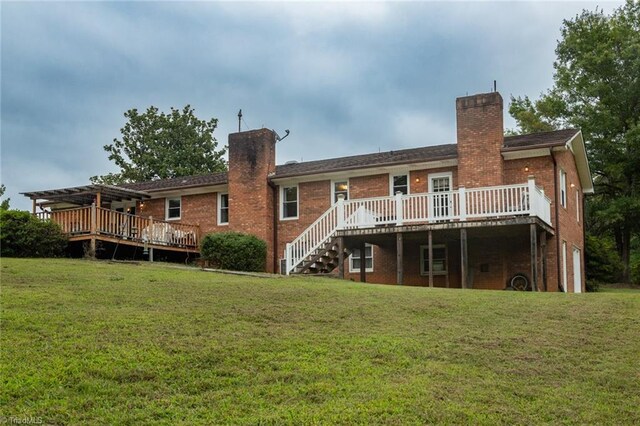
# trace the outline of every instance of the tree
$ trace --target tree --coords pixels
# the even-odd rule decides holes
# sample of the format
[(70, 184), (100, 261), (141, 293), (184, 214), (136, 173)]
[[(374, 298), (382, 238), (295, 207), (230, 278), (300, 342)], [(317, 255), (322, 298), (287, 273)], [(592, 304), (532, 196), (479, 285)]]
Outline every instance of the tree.
[(149, 181), (159, 179), (202, 174), (226, 170), (226, 163), (223, 158), (227, 148), (217, 149), (218, 143), (212, 135), (217, 126), (217, 119), (213, 118), (208, 121), (198, 119), (194, 114), (194, 109), (187, 105), (181, 111), (172, 107), (170, 113), (166, 114), (151, 106), (141, 115), (137, 109), (131, 109), (124, 114), (128, 121), (121, 130), (122, 139), (114, 139), (112, 144), (105, 145), (104, 150), (109, 153), (109, 160), (113, 161), (120, 168), (120, 172), (89, 178), (94, 183), (117, 184), (131, 182)]
[[(10, 206), (10, 198), (6, 198), (6, 199), (1, 201), (0, 204), (0, 210), (8, 210)], [(2, 197), (6, 191), (6, 188), (4, 184), (0, 184), (0, 197)]]
[(626, 4), (617, 9), (608, 17), (602, 10), (584, 11), (572, 20), (565, 20), (561, 29), (561, 38), (556, 49), (557, 59), (554, 63), (554, 87), (533, 102), (527, 98), (513, 98), (509, 111), (517, 121), (518, 131), (525, 132), (562, 127), (579, 127), (584, 134), (594, 180), (596, 194), (589, 198), (590, 224), (613, 237), (624, 266), (622, 278), (625, 283), (630, 281), (631, 239), (640, 232), (640, 3), (628, 0)]

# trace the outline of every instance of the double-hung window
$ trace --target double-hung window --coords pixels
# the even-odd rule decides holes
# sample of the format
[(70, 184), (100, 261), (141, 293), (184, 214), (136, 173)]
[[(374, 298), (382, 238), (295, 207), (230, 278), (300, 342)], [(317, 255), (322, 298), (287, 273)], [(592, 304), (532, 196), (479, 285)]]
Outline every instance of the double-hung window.
[(428, 275), (431, 269), (434, 275), (445, 275), (447, 272), (447, 250), (445, 245), (432, 245), (433, 260), (432, 265), (429, 264), (429, 253), (428, 246), (420, 246), (420, 271), (422, 275)]
[(565, 207), (566, 209), (567, 205), (567, 189), (566, 178), (567, 176), (565, 171), (564, 170), (560, 170), (559, 174), (560, 186), (560, 200), (561, 206)]
[(408, 174), (404, 174), (400, 175), (391, 175), (391, 195), (395, 195), (398, 191), (405, 195), (409, 193), (409, 178)]
[[(354, 273), (360, 271), (362, 259), (361, 253), (361, 249), (353, 249), (350, 259), (349, 270)], [(366, 272), (373, 272), (373, 248), (371, 244), (366, 244), (365, 247), (364, 259)]]
[(345, 200), (349, 199), (349, 184), (348, 180), (343, 180), (339, 181), (332, 181), (332, 197), (333, 203), (337, 202), (339, 195), (343, 195), (344, 199)]
[(229, 221), (229, 197), (228, 193), (218, 193), (218, 225), (228, 225)]
[(180, 196), (175, 198), (167, 198), (166, 203), (165, 214), (166, 220), (177, 220), (181, 218), (181, 200)]
[(298, 186), (290, 186), (288, 187), (282, 187), (281, 192), (281, 219), (294, 219), (298, 218)]

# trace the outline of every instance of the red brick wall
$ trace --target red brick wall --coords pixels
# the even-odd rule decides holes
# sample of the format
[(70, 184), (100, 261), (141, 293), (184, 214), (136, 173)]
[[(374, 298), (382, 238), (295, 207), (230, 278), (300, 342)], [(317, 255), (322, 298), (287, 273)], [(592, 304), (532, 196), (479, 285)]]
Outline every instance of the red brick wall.
[[(583, 194), (572, 152), (567, 150), (566, 151), (556, 152), (556, 159), (559, 169), (563, 169), (567, 175), (567, 200), (566, 207), (558, 206), (559, 220), (559, 225), (556, 229), (558, 238), (562, 241), (567, 241), (567, 289), (570, 293), (574, 291), (574, 282), (573, 247), (579, 248), (581, 256), (581, 277), (582, 291), (585, 292), (584, 259), (584, 243), (582, 201)], [(580, 193), (580, 205), (576, 206), (576, 192)], [(579, 208), (580, 216), (580, 221), (576, 221), (576, 209)], [(573, 189), (570, 184), (574, 185)], [(561, 255), (559, 258), (561, 263)]]
[(267, 271), (274, 272), (273, 255), (273, 202), (274, 192), (268, 184), (268, 176), (275, 171), (275, 136), (272, 130), (265, 129), (229, 134), (229, 169), (228, 174), (229, 196), (229, 229), (240, 232), (250, 233), (267, 242)]
[[(217, 192), (211, 192), (211, 193), (188, 195), (181, 196), (181, 218), (178, 220), (171, 220), (171, 222), (182, 223), (192, 225), (196, 224), (200, 226), (200, 238), (208, 233), (219, 232), (223, 232), (228, 230), (228, 226), (218, 226), (217, 221)], [(145, 200), (143, 205), (137, 202), (137, 211), (139, 215), (146, 217), (152, 216), (156, 220), (166, 220), (165, 213), (165, 208), (166, 198), (158, 198), (156, 199)]]
[(459, 98), (456, 101), (458, 162), (459, 184), (469, 188), (499, 185), (503, 184), (503, 168), (501, 150), (504, 141), (503, 112), (503, 101), (499, 93), (494, 92)]

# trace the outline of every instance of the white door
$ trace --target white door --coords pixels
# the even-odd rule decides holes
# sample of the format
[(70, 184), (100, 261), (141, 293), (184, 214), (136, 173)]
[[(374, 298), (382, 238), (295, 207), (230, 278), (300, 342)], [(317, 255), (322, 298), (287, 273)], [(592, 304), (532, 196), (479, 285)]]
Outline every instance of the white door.
[(575, 247), (573, 249), (573, 263), (574, 285), (574, 293), (582, 293), (581, 268), (581, 250)]
[(430, 218), (438, 220), (447, 219), (452, 212), (452, 199), (451, 195), (452, 185), (452, 173), (437, 173), (429, 175), (429, 192), (434, 193), (431, 197), (431, 207)]

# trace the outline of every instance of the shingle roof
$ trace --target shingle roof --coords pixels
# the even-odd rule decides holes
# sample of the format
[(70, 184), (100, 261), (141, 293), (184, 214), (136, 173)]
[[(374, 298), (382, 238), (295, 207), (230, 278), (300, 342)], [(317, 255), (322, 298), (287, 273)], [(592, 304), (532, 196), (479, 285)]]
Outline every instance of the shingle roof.
[[(275, 178), (293, 177), (321, 173), (344, 171), (358, 169), (416, 163), (439, 160), (457, 158), (457, 144), (452, 144), (416, 148), (336, 158), (287, 164), (276, 166)], [(227, 172), (218, 173), (158, 180), (154, 181), (119, 185), (125, 188), (144, 191), (153, 191), (201, 186), (227, 184)], [(503, 150), (506, 151), (562, 145), (571, 139), (579, 130), (573, 129), (565, 129), (561, 130), (505, 137)]]
[(332, 172), (355, 169), (413, 163), (453, 158), (457, 158), (457, 149), (456, 144), (442, 145), (407, 149), (378, 153), (335, 158), (331, 159), (296, 163), (281, 165), (276, 167), (275, 178), (305, 175), (326, 172)]
[(165, 179), (136, 183), (121, 184), (120, 187), (137, 190), (148, 191), (154, 191), (167, 189), (192, 187), (223, 184), (227, 183), (227, 172), (219, 172), (219, 173), (182, 177)]
[(568, 140), (569, 141), (579, 130), (570, 128), (561, 130), (522, 135), (511, 136), (505, 137), (504, 144), (504, 149), (507, 150), (522, 148), (535, 148), (553, 146), (565, 144)]

